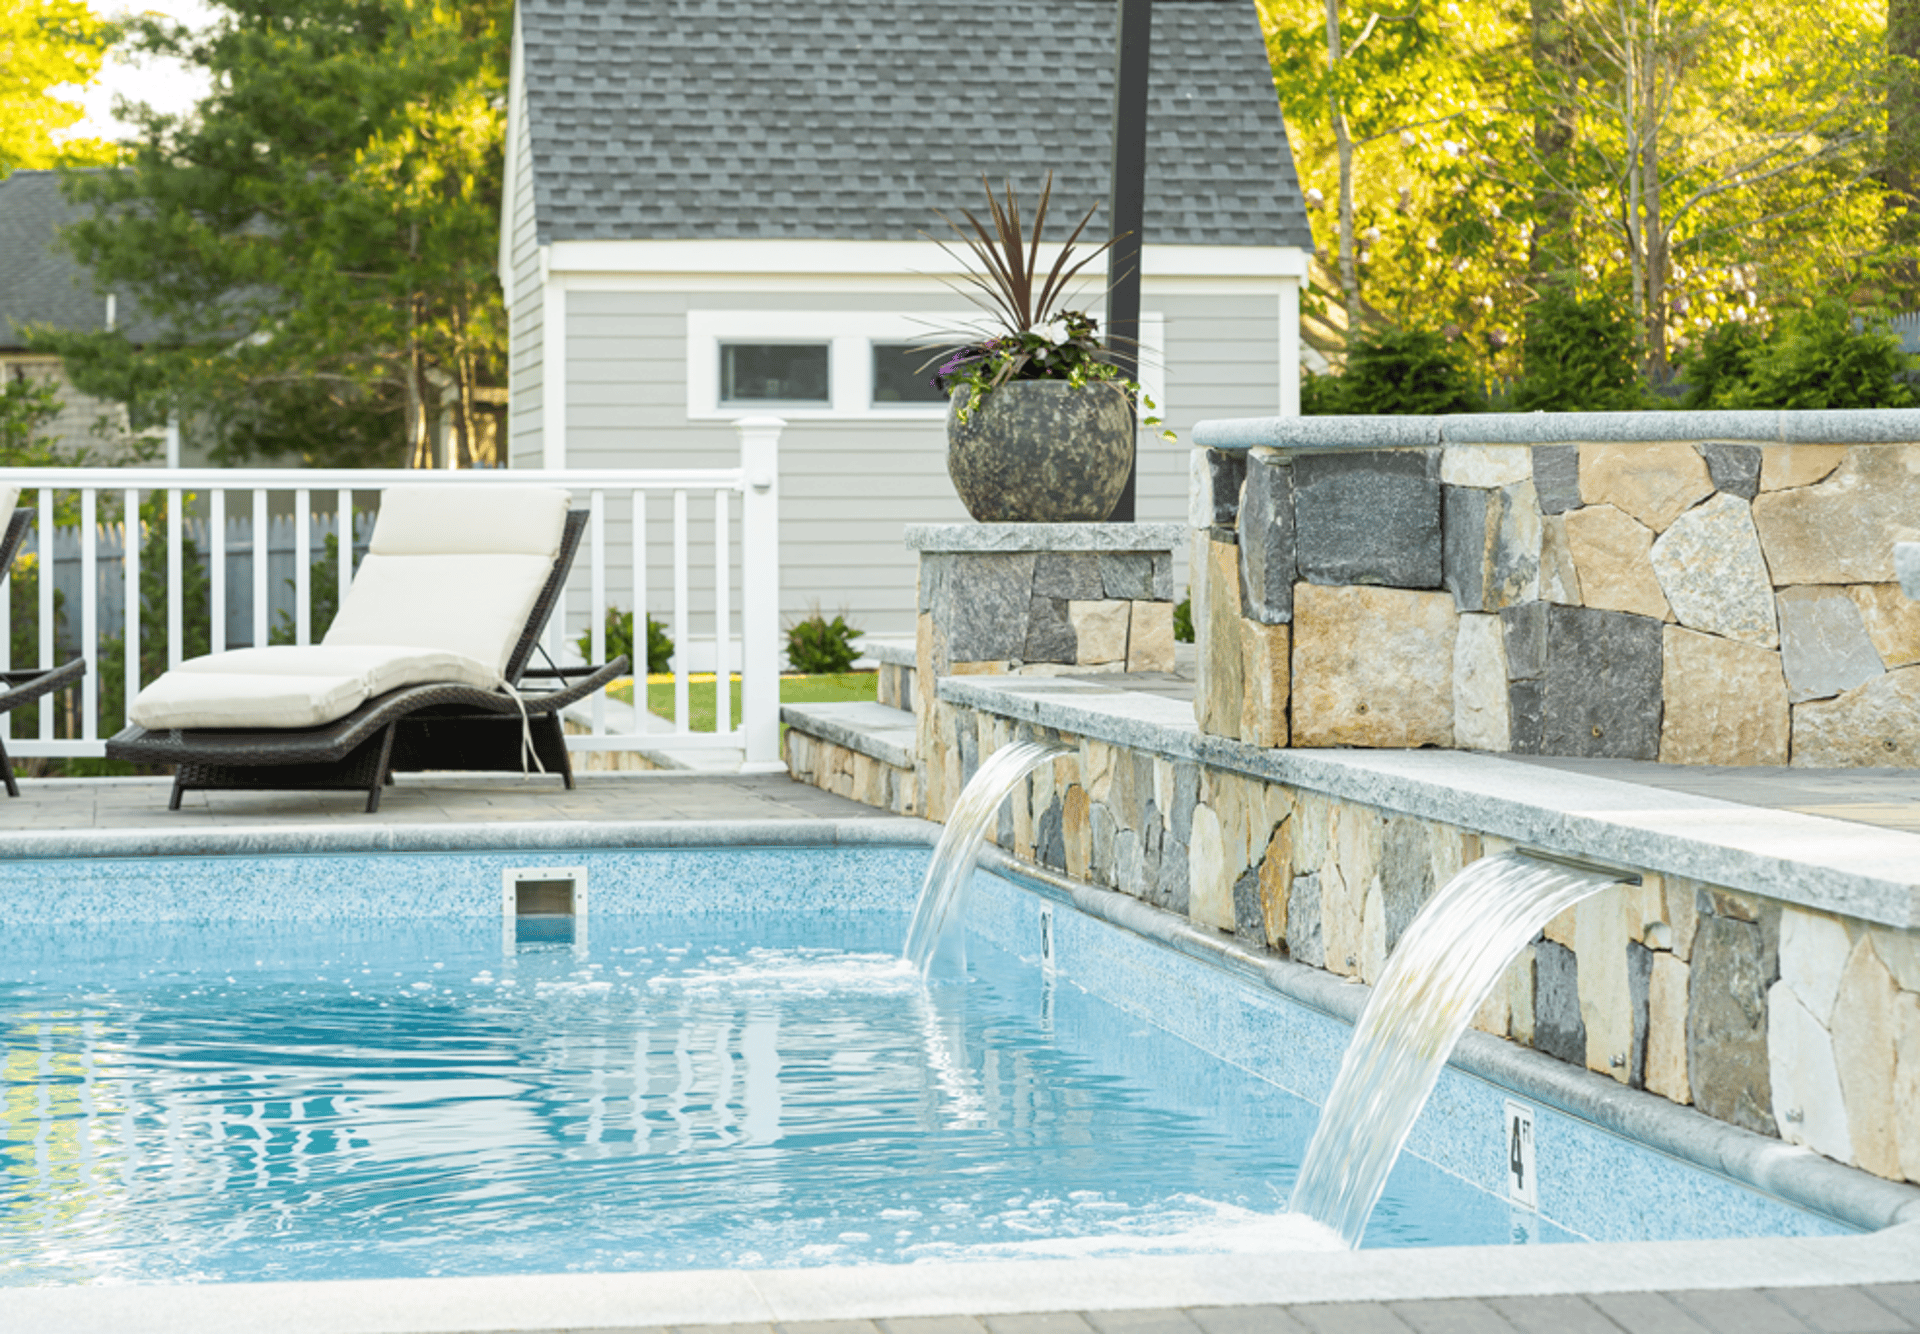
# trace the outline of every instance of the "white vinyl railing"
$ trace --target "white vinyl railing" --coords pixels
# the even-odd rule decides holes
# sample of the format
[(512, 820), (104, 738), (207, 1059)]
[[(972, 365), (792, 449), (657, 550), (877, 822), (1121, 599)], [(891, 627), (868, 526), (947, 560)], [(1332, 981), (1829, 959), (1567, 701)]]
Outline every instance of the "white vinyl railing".
[[(189, 608), (204, 619), (210, 652), (232, 648), (230, 599), (251, 606), (251, 644), (266, 644), (290, 609), (292, 643), (310, 643), (316, 535), (338, 533), (337, 588), (349, 587), (367, 527), (380, 490), (392, 485), (475, 486), (551, 485), (566, 488), (591, 515), (568, 583), (548, 624), (545, 647), (556, 662), (579, 661), (572, 639), (587, 629), (591, 663), (606, 661), (607, 608), (622, 605), (633, 612), (634, 707), (611, 710), (603, 693), (580, 711), (588, 731), (567, 737), (572, 750), (738, 749), (748, 770), (779, 770), (778, 447), (783, 422), (775, 417), (739, 421), (739, 466), (713, 469), (403, 470), (80, 468), (0, 469), (0, 485), (21, 486), (20, 504), (38, 511), (23, 551), (38, 561), (32, 615), (37, 642), (24, 661), (14, 661), (13, 594), (0, 597), (0, 663), (15, 670), (51, 666), (77, 653), (89, 659), (82, 687), (39, 702), (37, 737), (7, 738), (8, 750), (20, 756), (103, 756), (101, 705), (110, 651), (127, 701), (142, 687), (142, 641), (152, 662), (161, 626), (143, 624), (143, 548), (164, 533), (164, 663), (172, 667), (186, 655)], [(646, 711), (647, 623), (650, 611), (665, 622), (675, 645), (672, 719), (656, 719)], [(689, 648), (710, 629), (716, 668), (714, 732), (690, 730)], [(292, 604), (274, 621), (269, 534), (291, 529)], [(659, 516), (669, 524), (671, 554), (665, 570), (649, 568), (649, 540)], [(710, 506), (711, 553), (696, 551), (689, 532), (695, 514)], [(244, 532), (246, 586), (234, 587), (228, 543)], [(79, 578), (62, 581), (53, 567), (63, 551), (78, 545)], [(740, 663), (740, 718), (734, 719), (726, 667)], [(699, 581), (711, 605), (694, 609), (695, 570), (710, 560)], [(585, 583), (584, 621), (567, 613)], [(629, 730), (611, 730), (609, 712), (634, 720)], [(183, 534), (207, 548), (186, 559)], [(118, 522), (102, 524), (105, 509), (116, 509)], [(738, 569), (732, 538), (738, 516)], [(146, 501), (145, 522), (130, 524)], [(109, 624), (103, 606), (119, 611)]]

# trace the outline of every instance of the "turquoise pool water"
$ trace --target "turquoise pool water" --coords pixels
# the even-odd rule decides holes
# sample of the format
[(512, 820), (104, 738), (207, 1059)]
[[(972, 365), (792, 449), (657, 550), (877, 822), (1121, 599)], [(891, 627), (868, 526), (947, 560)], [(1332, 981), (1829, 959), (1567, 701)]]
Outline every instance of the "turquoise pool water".
[[(1055, 969), (1036, 965), (1039, 898), (1001, 879), (979, 877), (966, 977), (923, 990), (896, 958), (910, 890), (889, 907), (880, 876), (863, 892), (826, 893), (850, 874), (815, 866), (815, 896), (756, 895), (738, 879), (757, 859), (630, 858), (651, 870), (624, 890), (606, 853), (584, 947), (503, 939), (496, 868), (476, 912), (345, 922), (305, 891), (284, 893), (277, 915), (250, 895), (235, 919), (166, 920), (149, 893), (146, 921), (118, 926), (81, 912), (36, 924), (0, 875), (0, 917), (9, 947), (0, 978), (0, 1282), (247, 1280), (901, 1262), (1189, 1251), (1262, 1251), (1324, 1242), (1281, 1213), (1318, 1108), (1289, 1087), (1287, 1064), (1335, 1042), (1326, 1020), (1089, 918), (1054, 918)], [(1542, 1115), (1543, 1182), (1557, 1152), (1569, 1163), (1539, 1212), (1520, 1213), (1475, 1181), (1470, 1134), (1439, 1132), (1455, 1148), (1403, 1155), (1366, 1241), (1381, 1246), (1652, 1236), (1836, 1231), (1832, 1224), (1697, 1172), (1634, 1212), (1604, 1198), (1658, 1168)], [(388, 858), (336, 864), (360, 894), (390, 871)], [(1474, 1090), (1442, 1086), (1441, 1111), (1472, 1119)], [(727, 879), (696, 913), (681, 875)], [(1243, 1030), (1239, 1039), (1197, 1032), (1195, 1018)], [(315, 878), (309, 866), (284, 868), (283, 886)]]

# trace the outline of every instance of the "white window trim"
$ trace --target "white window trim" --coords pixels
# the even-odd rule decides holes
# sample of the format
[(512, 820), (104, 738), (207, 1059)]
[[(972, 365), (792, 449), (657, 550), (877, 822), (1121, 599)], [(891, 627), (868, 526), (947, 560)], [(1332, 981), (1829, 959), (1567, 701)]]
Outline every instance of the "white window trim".
[[(880, 407), (872, 404), (872, 343), (937, 343), (948, 335), (963, 335), (982, 318), (966, 312), (691, 310), (686, 315), (687, 418), (694, 421), (730, 421), (753, 411), (776, 411), (787, 420), (933, 421), (943, 418), (948, 408), (944, 402)], [(724, 341), (829, 344), (829, 405), (823, 406), (778, 403), (722, 404), (719, 397), (720, 344)], [(1150, 311), (1141, 315), (1141, 386), (1165, 415), (1164, 316)]]

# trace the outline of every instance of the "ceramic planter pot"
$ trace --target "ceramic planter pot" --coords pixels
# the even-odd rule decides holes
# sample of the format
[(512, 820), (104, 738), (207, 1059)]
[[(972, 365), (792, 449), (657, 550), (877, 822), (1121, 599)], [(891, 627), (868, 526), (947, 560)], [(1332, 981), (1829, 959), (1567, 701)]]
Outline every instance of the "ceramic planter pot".
[(1108, 383), (1098, 383), (1076, 388), (1064, 381), (1034, 380), (1004, 384), (963, 424), (958, 419), (959, 394), (948, 412), (948, 466), (953, 485), (970, 514), (979, 522), (1101, 522), (1109, 517), (1120, 497), (1132, 465), (1135, 423), (1124, 391)]

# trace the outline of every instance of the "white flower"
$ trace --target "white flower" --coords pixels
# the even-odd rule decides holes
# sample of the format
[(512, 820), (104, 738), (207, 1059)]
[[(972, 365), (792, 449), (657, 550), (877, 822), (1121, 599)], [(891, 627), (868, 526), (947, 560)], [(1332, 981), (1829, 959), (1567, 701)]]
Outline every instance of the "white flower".
[(1067, 342), (1070, 337), (1065, 320), (1057, 316), (1036, 327), (1032, 331), (1054, 346)]
[(1318, 209), (1322, 207), (1325, 201), (1323, 193), (1318, 188), (1310, 188), (1305, 193), (1305, 202), (1309, 208)]
[(1369, 227), (1362, 234), (1364, 240), (1369, 243), (1377, 243), (1381, 237), (1381, 233), (1378, 227)]

